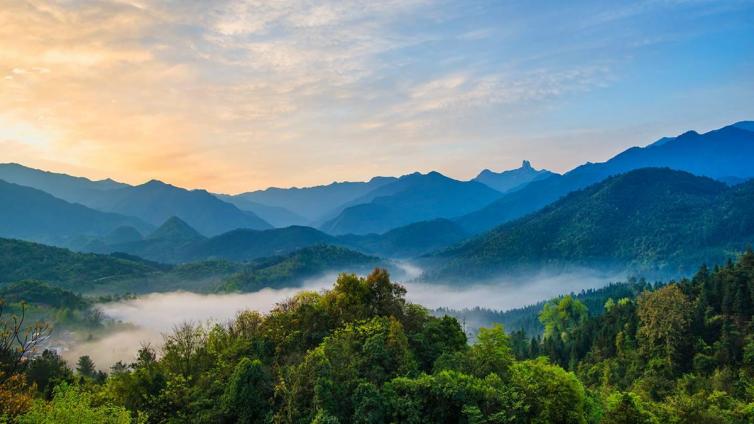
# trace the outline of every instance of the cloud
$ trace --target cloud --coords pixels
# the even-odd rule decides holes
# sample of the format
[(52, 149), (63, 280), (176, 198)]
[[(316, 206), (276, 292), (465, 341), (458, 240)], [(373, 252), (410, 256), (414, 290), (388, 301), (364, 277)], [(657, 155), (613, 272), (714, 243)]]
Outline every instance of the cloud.
[[(73, 363), (82, 355), (90, 355), (98, 366), (103, 370), (118, 361), (131, 362), (140, 346), (147, 344), (158, 347), (162, 344), (163, 335), (171, 332), (173, 328), (185, 322), (196, 324), (226, 323), (234, 318), (238, 312), (251, 309), (266, 314), (279, 303), (303, 290), (319, 291), (330, 288), (337, 277), (335, 272), (321, 277), (304, 281), (299, 288), (265, 289), (256, 292), (236, 294), (199, 294), (187, 292), (151, 293), (131, 300), (103, 304), (98, 306), (106, 316), (121, 323), (119, 328), (100, 338), (87, 342), (68, 343), (69, 349), (64, 352), (64, 358)], [(480, 307), (503, 310), (524, 306), (574, 291), (604, 286), (610, 282), (623, 280), (621, 275), (608, 275), (587, 269), (580, 269), (562, 273), (549, 273), (543, 270), (533, 272), (525, 279), (498, 278), (482, 284), (460, 286), (443, 284), (439, 282), (427, 283), (410, 282), (421, 274), (421, 269), (409, 262), (399, 262), (400, 271), (394, 279), (401, 282), (407, 289), (407, 300), (434, 309), (444, 307), (458, 309)]]
[[(487, 157), (495, 146), (522, 150), (523, 143), (507, 134), (521, 122), (552, 109), (560, 100), (597, 90), (613, 82), (631, 49), (649, 48), (668, 39), (677, 42), (680, 31), (658, 30), (642, 31), (649, 44), (634, 37), (637, 16), (688, 6), (648, 2), (639, 6), (628, 4), (608, 8), (589, 4), (533, 10), (527, 3), (445, 2), (441, 0), (337, 1), (276, 0), (203, 2), (99, 1), (42, 2), (32, 0), (6, 3), (0, 12), (0, 109), (3, 119), (50, 136), (36, 155), (15, 154), (17, 160), (33, 165), (57, 161), (64, 172), (96, 166), (87, 177), (113, 177), (136, 184), (154, 177), (185, 186), (232, 192), (273, 185), (305, 185), (339, 179), (365, 179), (376, 173), (400, 174), (413, 169), (417, 161), (401, 153), (421, 154), (423, 170), (445, 166), (451, 153), (466, 165)], [(9, 142), (40, 144), (8, 131), (1, 135)]]

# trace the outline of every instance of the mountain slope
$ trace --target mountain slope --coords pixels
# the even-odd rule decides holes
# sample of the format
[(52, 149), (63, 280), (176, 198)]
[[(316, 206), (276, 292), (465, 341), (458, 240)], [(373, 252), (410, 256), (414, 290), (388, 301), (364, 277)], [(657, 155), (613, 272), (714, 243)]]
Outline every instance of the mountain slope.
[(37, 189), (43, 191), (68, 202), (79, 203), (90, 207), (105, 191), (128, 186), (109, 179), (96, 181), (81, 177), (76, 177), (65, 174), (50, 172), (27, 167), (14, 163), (0, 164), (0, 180)]
[(103, 236), (123, 225), (131, 226), (143, 231), (151, 229), (149, 225), (138, 219), (117, 214), (97, 211), (78, 204), (70, 203), (39, 190), (10, 183), (0, 180), (0, 236), (68, 246), (85, 242), (86, 238)]
[(304, 218), (309, 222), (318, 221), (340, 206), (371, 191), (397, 180), (392, 177), (375, 177), (367, 182), (336, 182), (326, 185), (302, 188), (295, 187), (291, 188), (272, 188), (240, 194), (233, 196), (237, 201), (249, 201), (264, 205), (282, 207)]
[(402, 258), (410, 258), (453, 245), (469, 237), (460, 226), (447, 219), (438, 219), (429, 221), (423, 221), (396, 228), (380, 235), (375, 234), (361, 235), (344, 235), (337, 238), (346, 245), (356, 247), (361, 251), (385, 257)]
[(500, 193), (476, 181), (465, 182), (452, 179), (435, 172), (424, 174), (417, 173), (404, 176), (397, 181), (376, 190), (361, 198), (364, 202), (347, 208), (334, 218), (323, 225), (322, 229), (331, 234), (359, 234), (382, 233), (398, 227), (416, 222), (441, 218), (452, 218), (480, 208), (498, 198)]
[(612, 266), (662, 273), (676, 273), (691, 270), (700, 263), (719, 263), (754, 240), (754, 181), (730, 188), (716, 180), (667, 169), (646, 168), (616, 176), (571, 194), (536, 213), (501, 226), (464, 244), (435, 255), (442, 263), (440, 275), (489, 275), (495, 272), (530, 266), (555, 265)]
[(380, 265), (380, 258), (370, 256), (341, 247), (326, 245), (316, 245), (301, 249), (285, 255), (256, 260), (245, 266), (242, 271), (230, 277), (223, 286), (223, 290), (230, 291), (252, 291), (261, 289), (266, 287), (275, 288), (290, 286), (295, 283), (301, 284), (305, 278), (311, 278), (329, 271), (346, 272), (358, 272)]
[(240, 195), (236, 196), (216, 194), (219, 199), (232, 204), (242, 210), (252, 212), (276, 228), (280, 228), (295, 225), (305, 225), (309, 220), (281, 206), (271, 206), (256, 202)]
[(498, 173), (486, 169), (481, 172), (473, 180), (484, 184), (502, 193), (506, 193), (512, 191), (522, 188), (529, 183), (547, 178), (555, 174), (547, 170), (537, 170), (532, 167), (530, 161), (524, 160), (521, 167), (516, 169), (505, 171)]
[(100, 197), (96, 205), (98, 209), (115, 212), (138, 217), (154, 225), (160, 225), (172, 216), (177, 216), (204, 235), (211, 236), (239, 228), (261, 229), (272, 228), (269, 224), (251, 212), (243, 211), (232, 205), (222, 201), (204, 190), (188, 190), (170, 185), (156, 180), (137, 186), (121, 188), (109, 191), (107, 196)]
[(287, 228), (259, 231), (242, 229), (231, 231), (209, 239), (192, 247), (186, 254), (188, 260), (205, 259), (221, 259), (243, 261), (264, 257), (285, 254), (298, 249), (321, 244), (339, 244), (336, 239), (313, 228), (298, 226), (292, 226)]
[(104, 285), (113, 280), (140, 277), (164, 270), (158, 265), (143, 261), (129, 259), (124, 257), (78, 253), (68, 250), (25, 241), (5, 239), (0, 238), (0, 283), (10, 282), (30, 279), (37, 280), (42, 280), (59, 286), (72, 288), (78, 291), (85, 287), (93, 285)]
[(197, 241), (206, 239), (201, 234), (178, 217), (172, 216), (146, 238), (149, 240), (163, 240), (180, 242), (189, 241)]
[(728, 179), (732, 177), (746, 179), (754, 177), (754, 169), (749, 158), (754, 157), (754, 133), (734, 125), (703, 134), (688, 132), (677, 137), (665, 139), (643, 148), (635, 147), (627, 150), (604, 163), (587, 163), (561, 176), (555, 175), (540, 181), (532, 182), (520, 190), (507, 194), (485, 207), (460, 218), (456, 221), (467, 231), (474, 233), (481, 232), (540, 209), (570, 192), (580, 189), (614, 175), (645, 167), (667, 167), (717, 179)]

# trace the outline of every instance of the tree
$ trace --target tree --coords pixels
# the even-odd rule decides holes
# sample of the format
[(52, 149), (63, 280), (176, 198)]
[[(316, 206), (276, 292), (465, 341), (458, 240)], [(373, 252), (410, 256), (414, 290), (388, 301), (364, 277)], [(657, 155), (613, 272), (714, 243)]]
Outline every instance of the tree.
[(499, 324), (495, 324), (492, 328), (480, 328), (476, 342), (469, 351), (470, 373), (478, 377), (482, 378), (491, 373), (496, 374), (502, 378), (507, 379), (510, 367), (514, 361), (514, 356), (510, 344), (510, 338), (505, 332), (503, 326)]
[(20, 313), (8, 315), (4, 300), (0, 298), (0, 384), (19, 372), (24, 358), (35, 352), (39, 344), (46, 339), (50, 332), (50, 328), (47, 323), (39, 321), (29, 326), (25, 325), (26, 311), (26, 303), (20, 302)]
[(543, 357), (538, 359), (518, 362), (511, 369), (512, 383), (523, 395), (523, 402), (527, 417), (526, 422), (538, 423), (577, 424), (586, 424), (586, 403), (585, 390), (582, 384), (573, 373), (567, 372), (558, 366), (549, 364)]
[(77, 367), (76, 367), (78, 374), (84, 377), (89, 378), (94, 378), (96, 375), (96, 370), (95, 365), (91, 358), (87, 355), (85, 355), (80, 357), (77, 363)]
[(29, 412), (19, 418), (20, 424), (128, 424), (132, 422), (131, 415), (125, 408), (107, 404), (94, 407), (94, 400), (91, 394), (64, 383), (55, 388), (52, 402), (37, 401)]
[(26, 370), (27, 381), (31, 384), (36, 385), (38, 390), (49, 398), (53, 395), (53, 389), (59, 384), (64, 382), (69, 383), (73, 382), (74, 377), (72, 372), (68, 367), (65, 361), (54, 351), (45, 350), (42, 355), (31, 360)]
[(689, 340), (688, 331), (691, 320), (692, 305), (681, 289), (677, 284), (671, 284), (652, 292), (644, 292), (639, 296), (637, 314), (639, 318), (639, 327), (637, 333), (642, 351), (648, 356), (660, 356), (666, 358), (674, 365), (678, 365), (682, 358), (688, 355), (688, 351), (684, 352)]
[(571, 295), (563, 296), (559, 301), (549, 302), (545, 304), (539, 316), (540, 321), (545, 328), (544, 337), (546, 338), (559, 337), (563, 342), (567, 342), (570, 335), (574, 329), (588, 318), (588, 310), (586, 306)]
[(261, 422), (271, 411), (271, 406), (268, 401), (272, 394), (272, 380), (259, 359), (242, 358), (236, 366), (227, 386), (222, 398), (223, 408), (229, 416), (234, 417), (240, 423), (254, 423)]
[(34, 393), (33, 388), (28, 385), (25, 380), (24, 375), (20, 374), (16, 374), (0, 383), (0, 422), (4, 422), (3, 419), (8, 419), (12, 423), (16, 417), (26, 412), (32, 406), (32, 402), (34, 398)]
[(601, 420), (601, 424), (652, 424), (654, 421), (650, 413), (645, 410), (638, 395), (628, 392), (622, 393), (615, 393), (608, 398), (606, 410)]

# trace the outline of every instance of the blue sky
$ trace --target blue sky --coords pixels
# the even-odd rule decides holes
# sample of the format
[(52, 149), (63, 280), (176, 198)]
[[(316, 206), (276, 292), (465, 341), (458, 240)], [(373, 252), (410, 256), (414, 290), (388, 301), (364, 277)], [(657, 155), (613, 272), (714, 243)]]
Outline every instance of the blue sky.
[(307, 186), (338, 180), (365, 180), (372, 176), (436, 170), (457, 178), (470, 178), (483, 168), (501, 170), (518, 166), (526, 158), (536, 166), (563, 172), (586, 161), (602, 161), (626, 148), (692, 129), (704, 131), (754, 116), (754, 2), (750, 1), (437, 1), (431, 0), (320, 2), (294, 0), (201, 2), (89, 1), (15, 2), (0, 12), (0, 147), (5, 160), (95, 178), (111, 177), (136, 184), (155, 177), (182, 186), (236, 192), (271, 186)]

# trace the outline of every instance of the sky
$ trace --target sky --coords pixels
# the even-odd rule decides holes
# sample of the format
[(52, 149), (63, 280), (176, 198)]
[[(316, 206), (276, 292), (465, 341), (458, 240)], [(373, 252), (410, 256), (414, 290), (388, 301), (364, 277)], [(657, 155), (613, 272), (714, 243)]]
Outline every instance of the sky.
[(536, 167), (563, 172), (587, 161), (603, 161), (625, 148), (694, 129), (701, 132), (754, 117), (754, 1), (659, 0), (637, 1), (448, 1), (442, 0), (328, 1), (281, 0), (239, 1), (42, 1), (0, 0), (0, 160), (97, 179), (108, 177), (135, 185), (154, 178), (184, 187), (234, 193), (269, 187), (304, 186), (436, 170), (454, 178), (469, 179), (485, 168), (496, 170), (515, 168), (526, 158)]

